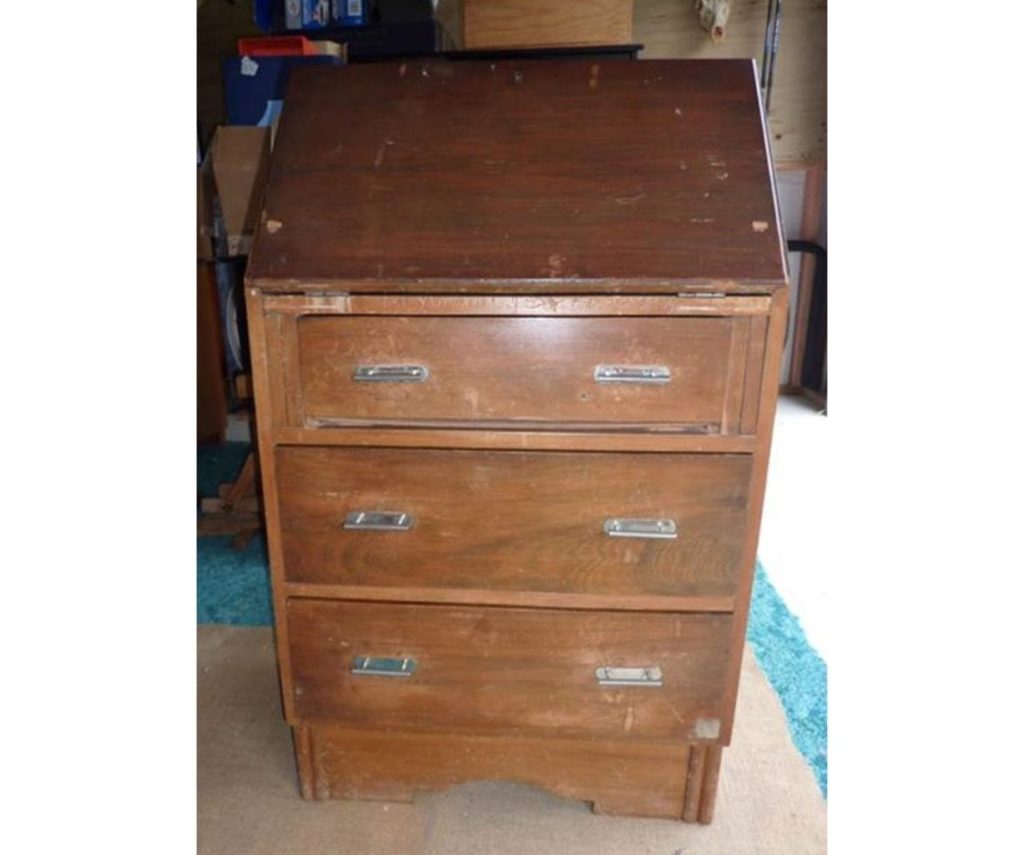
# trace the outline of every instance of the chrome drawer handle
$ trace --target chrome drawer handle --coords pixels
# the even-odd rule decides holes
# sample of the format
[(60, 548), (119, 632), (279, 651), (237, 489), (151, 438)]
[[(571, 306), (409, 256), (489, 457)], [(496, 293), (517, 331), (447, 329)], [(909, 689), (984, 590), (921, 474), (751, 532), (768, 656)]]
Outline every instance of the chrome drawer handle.
[(605, 521), (603, 527), (605, 534), (611, 537), (652, 538), (663, 539), (675, 539), (677, 535), (677, 525), (675, 521), (670, 519), (632, 519), (612, 518)]
[(376, 676), (408, 678), (415, 672), (417, 664), (415, 659), (406, 658), (355, 656), (352, 663), (351, 674), (359, 676)]
[(665, 366), (599, 365), (595, 368), (594, 377), (597, 383), (629, 383), (652, 384), (665, 384), (671, 381), (671, 370)]
[(413, 527), (413, 519), (408, 513), (393, 511), (354, 511), (347, 514), (343, 525), (344, 529), (390, 531), (407, 531)]
[(599, 685), (606, 686), (628, 686), (659, 687), (663, 686), (662, 671), (658, 665), (648, 667), (598, 667), (594, 672)]
[(428, 369), (421, 365), (369, 365), (365, 366), (357, 366), (352, 377), (357, 382), (424, 382), (429, 375)]

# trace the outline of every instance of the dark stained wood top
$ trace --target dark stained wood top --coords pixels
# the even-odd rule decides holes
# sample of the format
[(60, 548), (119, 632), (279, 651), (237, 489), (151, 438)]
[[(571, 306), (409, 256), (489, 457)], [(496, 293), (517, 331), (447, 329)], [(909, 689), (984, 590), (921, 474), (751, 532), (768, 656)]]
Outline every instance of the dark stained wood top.
[(295, 68), (277, 137), (263, 215), (248, 269), (249, 283), (272, 290), (427, 291), (478, 290), (482, 280), (492, 289), (540, 292), (659, 291), (715, 285), (741, 291), (766, 290), (785, 281), (784, 261), (753, 63), (748, 61), (440, 61)]

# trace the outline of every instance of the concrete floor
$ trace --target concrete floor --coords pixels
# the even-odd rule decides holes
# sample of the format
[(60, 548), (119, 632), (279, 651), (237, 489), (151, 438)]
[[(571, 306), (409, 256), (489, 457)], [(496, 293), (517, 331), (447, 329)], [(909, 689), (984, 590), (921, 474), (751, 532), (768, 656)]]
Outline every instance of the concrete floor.
[(827, 662), (830, 644), (827, 600), (830, 545), (826, 541), (825, 515), (830, 511), (824, 502), (828, 460), (828, 418), (817, 408), (800, 397), (784, 396), (779, 399), (774, 432), (758, 554), (768, 576), (791, 611), (800, 621), (810, 643)]

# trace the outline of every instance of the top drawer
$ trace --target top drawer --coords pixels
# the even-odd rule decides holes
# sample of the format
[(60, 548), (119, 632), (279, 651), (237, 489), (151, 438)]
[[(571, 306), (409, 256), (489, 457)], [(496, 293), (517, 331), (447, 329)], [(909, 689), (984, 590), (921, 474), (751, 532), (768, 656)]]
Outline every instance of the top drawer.
[(413, 423), (593, 429), (636, 426), (693, 433), (739, 433), (755, 408), (760, 354), (757, 320), (749, 317), (536, 317), (300, 315), (293, 332), (298, 366), (290, 381), (297, 384), (298, 427), (328, 427), (361, 424)]

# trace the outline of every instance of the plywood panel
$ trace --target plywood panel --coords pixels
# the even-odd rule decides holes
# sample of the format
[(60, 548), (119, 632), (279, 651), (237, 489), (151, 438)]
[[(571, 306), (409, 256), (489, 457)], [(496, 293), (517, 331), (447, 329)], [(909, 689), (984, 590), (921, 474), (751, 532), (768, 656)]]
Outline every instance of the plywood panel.
[(630, 43), (633, 5), (632, 0), (516, 0), (463, 0), (462, 19), (464, 47), (468, 49), (583, 45), (602, 45)]
[[(786, 0), (769, 114), (773, 151), (777, 163), (798, 165), (824, 162), (826, 153), (826, 40), (827, 0)], [(635, 0), (633, 39), (645, 46), (640, 58), (752, 58), (761, 63), (767, 14), (767, 0), (734, 0), (723, 43), (715, 46), (700, 25), (692, 3), (679, 0)]]

